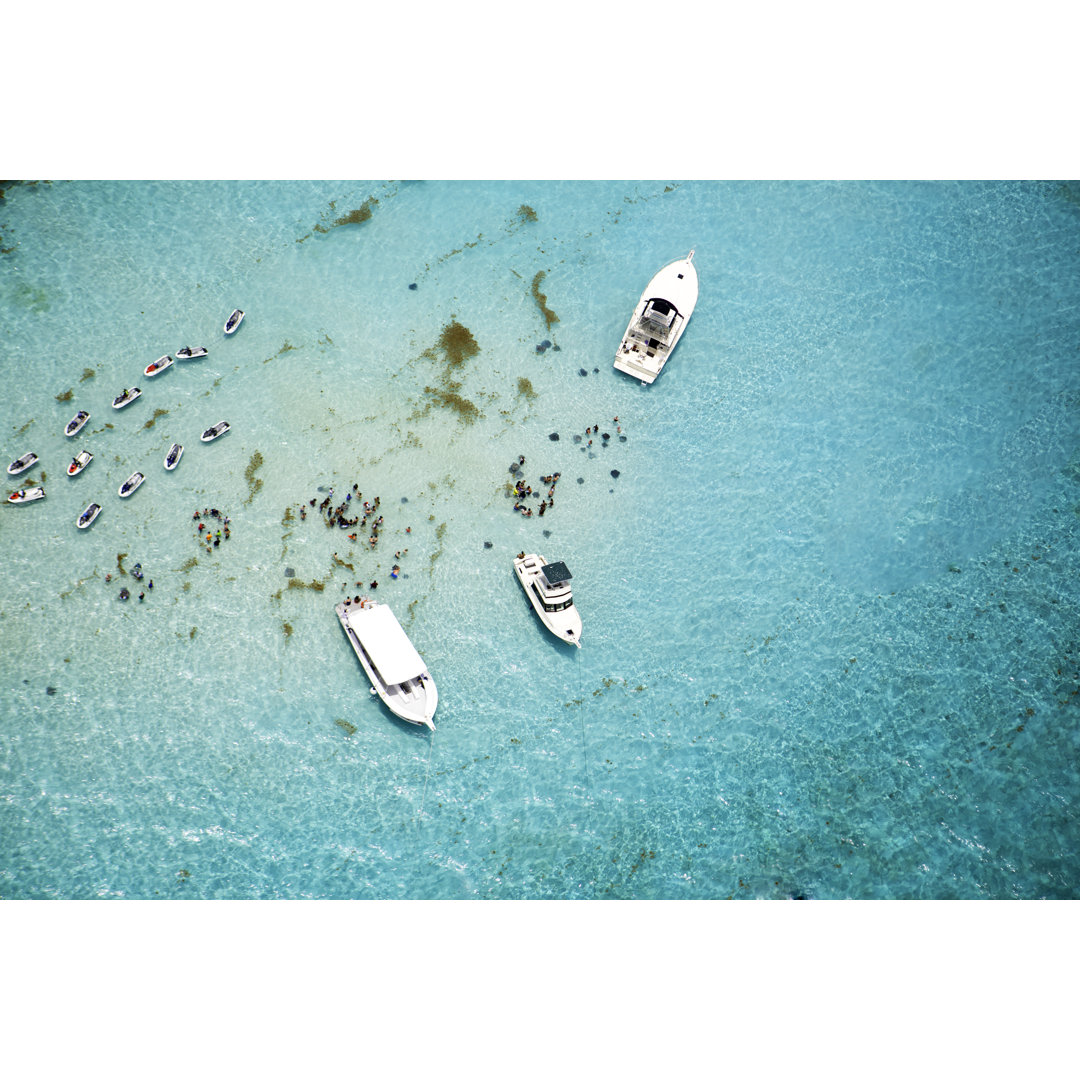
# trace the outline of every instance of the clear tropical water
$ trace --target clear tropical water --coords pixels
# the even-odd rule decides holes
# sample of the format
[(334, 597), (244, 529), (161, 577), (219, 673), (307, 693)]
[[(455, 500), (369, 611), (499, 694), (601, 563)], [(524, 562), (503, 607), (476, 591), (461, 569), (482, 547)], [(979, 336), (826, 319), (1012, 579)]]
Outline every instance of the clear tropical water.
[[(7, 461), (35, 450), (48, 498), (0, 512), (0, 896), (7, 898), (1069, 898), (1080, 889), (1077, 752), (1080, 675), (1080, 189), (1056, 183), (82, 183), (8, 187), (0, 207), (0, 422)], [(441, 695), (434, 736), (397, 722), (373, 699), (332, 607), (375, 581), (427, 661)], [(656, 269), (695, 248), (700, 302), (674, 358), (651, 388), (613, 371), (613, 352), (639, 293)], [(582, 650), (569, 650), (542, 632), (511, 572), (511, 557), (523, 548), (568, 562), (584, 624)], [(377, 547), (326, 524), (308, 500), (342, 499), (354, 484), (385, 518)], [(551, 510), (526, 518), (512, 511), (509, 465), (524, 454), (527, 480), (560, 472)], [(230, 517), (230, 538), (206, 550), (192, 515), (210, 507)], [(146, 380), (142, 367), (188, 343), (210, 354)], [(63, 475), (76, 447), (96, 455), (81, 477)], [(92, 529), (77, 531), (74, 518), (93, 499), (104, 507)], [(61, 432), (78, 407), (93, 415), (74, 441)], [(128, 501), (116, 489), (137, 468), (148, 480)], [(143, 397), (117, 413), (110, 399), (135, 384)], [(223, 418), (233, 430), (205, 445), (198, 433)], [(175, 473), (161, 467), (170, 442), (186, 446)], [(234, 338), (221, 325), (236, 305), (248, 314)]]

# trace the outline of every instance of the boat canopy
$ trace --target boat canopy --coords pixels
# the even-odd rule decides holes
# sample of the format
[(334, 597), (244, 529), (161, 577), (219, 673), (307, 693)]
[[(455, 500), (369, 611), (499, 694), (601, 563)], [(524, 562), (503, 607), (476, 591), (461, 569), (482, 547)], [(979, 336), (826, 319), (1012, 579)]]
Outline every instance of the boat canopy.
[(647, 320), (664, 328), (669, 329), (678, 313), (674, 305), (667, 301), (660, 298), (653, 298), (648, 301), (642, 317)]
[(544, 564), (541, 568), (543, 575), (550, 587), (557, 584), (571, 580), (572, 576), (565, 563), (561, 562), (557, 562)]
[(405, 633), (390, 608), (383, 604), (368, 606), (351, 605), (346, 616), (349, 627), (353, 630), (382, 678), (387, 685), (399, 684), (418, 676), (426, 670), (426, 665)]

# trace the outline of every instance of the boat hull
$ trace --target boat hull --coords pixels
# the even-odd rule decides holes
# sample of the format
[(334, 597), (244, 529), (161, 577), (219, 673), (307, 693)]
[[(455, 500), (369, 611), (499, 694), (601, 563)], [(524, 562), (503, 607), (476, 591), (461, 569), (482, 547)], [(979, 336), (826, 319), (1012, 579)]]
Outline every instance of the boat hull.
[(73, 461), (68, 467), (67, 471), (69, 476), (75, 476), (82, 472), (90, 463), (93, 459), (93, 455), (88, 451), (82, 451)]
[(205, 430), (200, 437), (202, 442), (211, 442), (225, 434), (230, 430), (230, 425), (225, 422), (221, 422)]
[(118, 490), (118, 493), (121, 498), (127, 498), (137, 490), (145, 480), (144, 473), (136, 472), (124, 482)]
[(36, 501), (45, 497), (45, 491), (43, 487), (38, 486), (11, 493), (8, 497), (8, 502), (16, 505)]
[(536, 554), (514, 559), (514, 572), (531, 605), (545, 627), (557, 638), (561, 641), (581, 647), (582, 620), (575, 604), (560, 611), (548, 611), (534, 587), (534, 582), (539, 578), (542, 566), (546, 564), (546, 560)]
[(141, 396), (141, 390), (138, 388), (134, 388), (125, 395), (119, 395), (113, 400), (112, 405), (114, 409), (122, 409)]
[(369, 680), (372, 690), (395, 716), (404, 721), (434, 731), (433, 717), (438, 703), (437, 688), (426, 667), (417, 675), (403, 683), (389, 683), (383, 678), (369, 653), (348, 620), (351, 605), (340, 603), (334, 609), (350, 644)]
[[(654, 276), (643, 291), (618, 348), (614, 363), (615, 369), (638, 378), (645, 384), (652, 384), (659, 375), (684, 333), (698, 299), (698, 277), (692, 262), (694, 251), (685, 258), (667, 265)], [(665, 341), (651, 337), (642, 317), (652, 299), (662, 300), (676, 309), (677, 317)]]
[(35, 465), (39, 460), (38, 456), (34, 453), (30, 453), (20, 457), (11, 463), (7, 468), (8, 475), (17, 475), (27, 470)]
[(92, 525), (101, 511), (101, 507), (99, 504), (91, 503), (76, 521), (78, 529), (85, 529)]
[(168, 452), (164, 461), (164, 468), (169, 471), (175, 470), (183, 454), (183, 446), (179, 444), (173, 444)]
[(86, 424), (90, 417), (89, 413), (80, 411), (65, 427), (65, 436), (72, 437), (80, 432)]
[(244, 318), (244, 311), (237, 309), (231, 314), (224, 327), (224, 334), (230, 335), (236, 332)]
[(145, 377), (154, 377), (166, 370), (173, 365), (174, 361), (171, 356), (166, 355), (147, 366), (144, 370)]

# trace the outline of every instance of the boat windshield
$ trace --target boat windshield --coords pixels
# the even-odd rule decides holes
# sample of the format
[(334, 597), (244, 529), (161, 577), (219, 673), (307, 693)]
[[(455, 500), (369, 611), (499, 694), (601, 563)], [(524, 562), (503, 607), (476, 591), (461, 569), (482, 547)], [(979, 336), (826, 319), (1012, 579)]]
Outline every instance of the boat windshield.
[(572, 596), (566, 596), (566, 598), (555, 603), (550, 602), (541, 590), (534, 581), (532, 587), (534, 592), (546, 612), (555, 612), (564, 610), (573, 606), (574, 602)]

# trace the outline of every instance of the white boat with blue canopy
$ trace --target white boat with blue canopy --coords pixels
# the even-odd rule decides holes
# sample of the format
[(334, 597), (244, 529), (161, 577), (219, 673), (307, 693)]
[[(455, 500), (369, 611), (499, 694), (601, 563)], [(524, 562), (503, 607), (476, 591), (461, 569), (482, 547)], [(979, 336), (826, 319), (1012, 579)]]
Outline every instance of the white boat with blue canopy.
[(337, 604), (335, 611), (350, 643), (371, 683), (373, 693), (378, 695), (394, 715), (405, 721), (434, 730), (433, 718), (438, 702), (437, 690), (424, 662), (389, 607), (365, 597), (357, 602)]
[(695, 251), (691, 250), (685, 258), (667, 265), (652, 278), (641, 295), (616, 354), (613, 368), (639, 378), (643, 384), (651, 384), (657, 378), (681, 337), (692, 314), (698, 298), (698, 276), (692, 262)]

